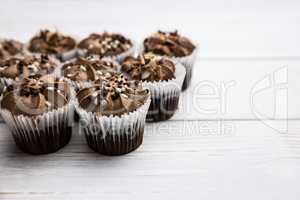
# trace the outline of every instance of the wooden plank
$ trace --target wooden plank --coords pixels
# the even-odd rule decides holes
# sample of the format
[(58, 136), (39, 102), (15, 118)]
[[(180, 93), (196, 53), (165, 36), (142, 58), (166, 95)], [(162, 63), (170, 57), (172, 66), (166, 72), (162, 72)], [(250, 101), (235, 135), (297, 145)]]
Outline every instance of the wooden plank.
[[(274, 57), (278, 56), (293, 57), (299, 57), (299, 49), (300, 43), (298, 37), (300, 33), (299, 20), (299, 1), (288, 0), (283, 3), (270, 1), (262, 3), (258, 0), (249, 2), (234, 0), (227, 2), (216, 0), (210, 2), (194, 0), (188, 1), (175, 1), (168, 0), (164, 1), (154, 0), (148, 3), (135, 0), (121, 2), (109, 1), (85, 1), (81, 0), (73, 1), (68, 0), (41, 2), (35, 0), (23, 1), (10, 0), (3, 3), (0, 9), (1, 15), (0, 21), (1, 27), (1, 36), (16, 37), (26, 41), (41, 27), (56, 27), (60, 30), (83, 37), (93, 31), (109, 30), (114, 31), (121, 31), (129, 34), (138, 40), (157, 29), (178, 29), (200, 43), (202, 56), (210, 58), (231, 57)], [(10, 14), (13, 6), (14, 14)]]
[[(0, 199), (93, 199), (97, 198), (114, 199), (136, 199), (140, 198), (155, 199), (180, 199), (188, 197), (193, 199), (204, 198), (217, 199), (222, 198), (229, 199), (252, 199), (256, 198), (271, 199), (297, 199), (299, 194), (300, 138), (299, 134), (300, 128), (299, 121), (290, 121), (289, 133), (281, 134), (260, 122), (246, 121), (207, 122), (203, 121), (177, 122), (171, 122), (147, 125), (144, 144), (140, 149), (128, 155), (119, 157), (105, 157), (92, 152), (85, 144), (83, 137), (75, 134), (70, 144), (65, 148), (54, 154), (43, 156), (32, 156), (21, 153), (14, 145), (10, 135), (4, 125), (0, 125), (1, 134), (0, 139)], [(221, 127), (219, 123), (223, 123), (223, 132), (215, 131), (216, 127)], [(233, 127), (232, 131), (228, 131), (228, 127)]]
[(182, 96), (179, 110), (173, 120), (215, 119), (265, 119), (300, 118), (300, 101), (298, 93), (300, 89), (298, 77), (300, 73), (300, 62), (296, 60), (230, 60), (201, 60), (200, 57), (196, 64), (191, 86)]

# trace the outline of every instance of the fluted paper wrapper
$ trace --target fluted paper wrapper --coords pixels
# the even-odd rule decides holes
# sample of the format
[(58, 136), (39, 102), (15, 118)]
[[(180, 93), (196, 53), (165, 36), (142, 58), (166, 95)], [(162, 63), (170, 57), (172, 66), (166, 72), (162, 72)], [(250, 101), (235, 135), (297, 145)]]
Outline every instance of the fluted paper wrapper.
[(146, 81), (142, 82), (143, 86), (149, 90), (151, 94), (151, 104), (147, 116), (147, 122), (155, 122), (164, 121), (170, 119), (174, 114), (178, 108), (179, 99), (183, 82), (186, 74), (185, 69), (180, 62), (176, 64), (175, 78), (167, 81), (163, 81), (151, 82)]
[[(5, 109), (0, 111), (4, 120), (12, 133), (14, 139), (16, 144), (23, 152), (33, 154), (45, 154), (54, 152), (60, 149), (66, 145), (70, 140), (72, 133), (72, 128), (74, 109), (74, 100), (71, 99), (69, 103), (63, 107), (49, 112), (39, 116), (33, 117), (21, 115), (15, 116), (9, 111)], [(72, 91), (72, 97), (74, 94)]]
[(199, 49), (197, 45), (196, 47), (191, 55), (183, 57), (173, 57), (174, 60), (178, 61), (184, 66), (186, 70), (186, 75), (183, 84), (182, 89), (183, 91), (187, 89), (190, 86), (192, 78), (193, 73), (193, 69), (196, 61)]
[(125, 114), (121, 116), (98, 116), (94, 113), (86, 111), (79, 106), (77, 101), (76, 109), (80, 117), (81, 126), (86, 138), (88, 144), (90, 148), (99, 153), (106, 155), (119, 155), (126, 154), (138, 148), (142, 144), (144, 132), (145, 120), (148, 109), (151, 101), (149, 96), (145, 103), (135, 111)]
[[(136, 42), (131, 39), (130, 39), (132, 43), (133, 44), (131, 48), (124, 52), (120, 54), (113, 56), (105, 56), (105, 58), (109, 58), (118, 62), (121, 63), (127, 56), (134, 55), (134, 53), (135, 53), (137, 49), (137, 45)], [(80, 57), (85, 57), (87, 54), (87, 50), (82, 49), (78, 48), (77, 51), (77, 56)], [(129, 38), (128, 36), (127, 38)]]
[[(182, 91), (186, 90), (189, 86), (190, 85), (193, 73), (193, 69), (196, 61), (199, 49), (198, 45), (197, 45), (193, 52), (189, 55), (184, 57), (170, 57), (174, 60), (181, 63), (185, 68), (186, 70), (186, 75), (184, 79), (184, 81), (182, 87)], [(144, 52), (144, 48), (143, 43), (139, 48), (139, 52), (140, 54)]]
[(72, 49), (74, 50), (71, 50), (67, 52), (60, 54), (57, 55), (57, 57), (60, 61), (64, 62), (75, 58), (77, 57), (77, 49)]

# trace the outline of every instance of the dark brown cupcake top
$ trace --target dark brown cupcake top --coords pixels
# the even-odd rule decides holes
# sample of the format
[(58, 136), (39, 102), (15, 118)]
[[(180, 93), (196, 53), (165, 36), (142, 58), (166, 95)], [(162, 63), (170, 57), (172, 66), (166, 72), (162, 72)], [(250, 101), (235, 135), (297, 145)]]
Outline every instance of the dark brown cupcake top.
[(94, 81), (98, 79), (103, 76), (108, 77), (112, 76), (111, 75), (111, 74), (116, 73), (118, 67), (113, 61), (106, 59), (100, 59), (99, 57), (93, 56), (89, 56), (91, 57), (84, 58), (80, 58), (75, 61), (65, 64), (62, 69), (64, 77), (66, 77), (73, 81), (79, 81), (77, 82), (86, 81)]
[(39, 55), (28, 55), (19, 58), (15, 57), (10, 58), (4, 61), (0, 62), (0, 77), (15, 79), (18, 78), (27, 77), (31, 75), (37, 75), (35, 74), (45, 75), (53, 72), (58, 65), (57, 61), (53, 57), (46, 55), (43, 54)]
[(70, 89), (68, 83), (61, 78), (56, 78), (48, 75), (46, 76), (35, 76), (26, 78), (21, 82), (15, 84), (8, 87), (6, 91), (4, 92), (2, 101), (1, 102), (1, 107), (10, 111), (13, 115), (17, 115), (36, 116), (62, 107), (68, 103), (70, 99)]
[(96, 81), (96, 82), (93, 86), (80, 90), (77, 95), (78, 100), (81, 107), (87, 111), (95, 113), (99, 116), (120, 116), (123, 114), (135, 111), (135, 110), (143, 105), (149, 96), (149, 91), (142, 88), (141, 84), (136, 81), (129, 81), (121, 75), (114, 75), (112, 77)]
[(96, 54), (102, 57), (106, 57), (115, 56), (125, 52), (130, 49), (133, 45), (131, 41), (125, 37), (120, 34), (104, 32), (105, 33), (99, 34), (94, 33), (90, 35), (85, 39), (82, 40), (78, 45), (79, 48), (82, 49), (86, 51), (88, 55)]
[(174, 72), (175, 74), (175, 64), (170, 59), (152, 54), (153, 53), (146, 53), (148, 54), (143, 54), (136, 57), (130, 56), (126, 58), (125, 59), (122, 63), (122, 70), (126, 72), (132, 79), (137, 80), (145, 81), (149, 81), (153, 82), (154, 81), (169, 80), (175, 77)]
[(7, 59), (20, 53), (22, 53), (23, 49), (23, 44), (20, 42), (13, 40), (0, 40), (0, 61), (3, 60)]
[(144, 51), (147, 52), (151, 52), (159, 55), (163, 55), (171, 57), (182, 57), (190, 55), (194, 51), (195, 47), (195, 45), (187, 38), (179, 35), (177, 31), (173, 32), (167, 32), (157, 31), (159, 32), (155, 33), (149, 37), (144, 40)]
[(52, 32), (48, 30), (41, 30), (38, 35), (35, 36), (30, 40), (29, 49), (31, 52), (38, 53), (53, 54), (57, 55), (68, 52), (68, 51), (73, 50), (76, 46), (76, 42), (72, 37), (63, 35), (57, 32)]

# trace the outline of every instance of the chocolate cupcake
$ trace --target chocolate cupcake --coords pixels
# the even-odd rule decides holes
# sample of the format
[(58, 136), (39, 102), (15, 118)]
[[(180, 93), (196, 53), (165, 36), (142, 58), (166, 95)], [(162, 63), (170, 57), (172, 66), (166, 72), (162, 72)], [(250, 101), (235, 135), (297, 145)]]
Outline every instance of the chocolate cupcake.
[(146, 114), (150, 104), (150, 98), (149, 91), (145, 89), (136, 81), (129, 81), (121, 75), (113, 75), (112, 77), (101, 79), (97, 81), (92, 85), (79, 91), (77, 95), (78, 104), (77, 107), (77, 111), (80, 116), (87, 142), (91, 149), (105, 155), (120, 155), (128, 153), (138, 148), (142, 144)]
[(55, 55), (56, 57), (62, 61), (70, 60), (76, 56), (76, 41), (72, 37), (63, 35), (57, 32), (52, 32), (48, 30), (41, 30), (38, 34), (31, 39), (29, 43), (28, 50), (33, 53), (38, 53)]
[(39, 55), (27, 55), (19, 57), (13, 57), (0, 62), (0, 82), (4, 85), (6, 86), (11, 84), (15, 81), (34, 75), (44, 75), (53, 73), (55, 70), (59, 65), (59, 63), (55, 58), (48, 55), (41, 54)]
[(181, 91), (182, 84), (185, 76), (185, 69), (180, 63), (176, 64), (170, 59), (165, 57), (158, 56), (151, 53), (146, 54), (142, 54), (137, 57), (126, 57), (122, 64), (122, 69), (130, 79), (141, 81), (144, 87), (149, 89), (151, 94), (151, 104), (147, 116), (147, 121), (151, 122), (155, 122), (167, 120), (172, 117), (178, 108), (179, 99)]
[(16, 57), (12, 57), (10, 58), (0, 62), (0, 83), (5, 86), (7, 86), (11, 84), (15, 81), (34, 75), (44, 75), (53, 73), (58, 66), (59, 66), (59, 62), (55, 58), (48, 55), (41, 54), (39, 55), (28, 55)]
[(11, 131), (16, 144), (22, 151), (32, 154), (44, 154), (54, 152), (66, 145), (69, 141), (71, 137), (72, 117), (68, 117), (74, 113), (74, 104), (71, 99), (72, 92), (68, 83), (61, 78), (56, 78), (48, 75), (46, 76), (41, 76), (37, 75), (25, 79), (15, 84), (8, 87), (3, 95), (1, 102), (1, 113), (4, 120), (9, 127)]
[(103, 76), (108, 77), (112, 76), (110, 75), (118, 72), (120, 67), (119, 64), (112, 60), (108, 58), (102, 58), (102, 59), (97, 56), (90, 56), (86, 58), (78, 58), (77, 60), (73, 61), (67, 63), (62, 66), (62, 75), (72, 81), (73, 86), (75, 87), (75, 90), (79, 90), (86, 83), (94, 81), (98, 79)]
[(78, 45), (79, 50), (78, 53), (80, 56), (93, 55), (97, 55), (101, 57), (108, 57), (114, 59), (119, 62), (123, 60), (125, 57), (134, 53), (134, 45), (133, 41), (120, 34), (104, 32), (105, 33), (99, 34), (95, 33), (91, 34), (86, 38), (81, 41)]
[(147, 53), (147, 52), (151, 52), (158, 55), (165, 56), (176, 59), (177, 61), (181, 62), (186, 69), (186, 76), (183, 85), (183, 90), (187, 89), (190, 83), (192, 76), (193, 67), (196, 59), (198, 49), (195, 44), (194, 44), (187, 38), (183, 36), (179, 35), (177, 31), (173, 32), (166, 32), (158, 31), (158, 32), (145, 39), (143, 43), (143, 51)]
[(0, 41), (0, 62), (7, 59), (17, 55), (23, 53), (23, 47), (24, 45), (22, 43), (15, 40), (11, 40), (3, 39), (1, 40)]

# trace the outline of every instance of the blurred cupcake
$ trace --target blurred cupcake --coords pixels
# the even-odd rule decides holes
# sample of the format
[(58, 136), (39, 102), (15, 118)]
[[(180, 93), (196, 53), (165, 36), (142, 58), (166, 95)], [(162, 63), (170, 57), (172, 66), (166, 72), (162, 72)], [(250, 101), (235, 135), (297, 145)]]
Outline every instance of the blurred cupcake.
[(22, 43), (15, 40), (2, 39), (2, 41), (0, 38), (0, 62), (7, 59), (17, 55), (23, 53), (23, 47), (24, 45)]
[(176, 59), (177, 61), (181, 62), (186, 69), (186, 76), (183, 85), (183, 91), (189, 86), (191, 81), (193, 68), (196, 58), (198, 49), (195, 44), (194, 44), (187, 38), (183, 36), (179, 35), (177, 31), (173, 32), (165, 32), (159, 31), (144, 40), (143, 45), (143, 51), (147, 53), (147, 52), (151, 52), (158, 55), (165, 56)]
[(149, 89), (151, 94), (151, 104), (147, 116), (147, 121), (151, 122), (155, 122), (167, 120), (172, 117), (178, 108), (179, 99), (181, 91), (182, 84), (185, 76), (185, 69), (180, 63), (176, 64), (170, 59), (165, 57), (158, 56), (151, 53), (140, 55), (137, 57), (132, 57), (132, 56), (125, 58), (122, 64), (122, 69), (130, 79), (141, 81), (144, 87)]
[(69, 141), (71, 137), (72, 124), (70, 120), (73, 118), (68, 115), (72, 115), (74, 111), (73, 104), (71, 100), (71, 90), (68, 83), (61, 78), (59, 79), (48, 75), (46, 76), (36, 76), (26, 78), (22, 81), (8, 87), (4, 93), (1, 102), (1, 113), (4, 120), (9, 127), (11, 131), (16, 144), (23, 152), (34, 154), (42, 154), (54, 152), (66, 145)]
[(94, 33), (90, 35), (86, 38), (81, 41), (78, 45), (79, 50), (78, 52), (80, 56), (93, 55), (97, 55), (101, 57), (109, 57), (119, 62), (123, 60), (125, 57), (134, 53), (134, 42), (120, 34), (104, 32), (104, 33), (100, 34)]
[(106, 58), (102, 58), (102, 59), (97, 56), (90, 56), (86, 58), (80, 58), (74, 61), (69, 62), (63, 65), (62, 70), (62, 75), (72, 81), (72, 83), (75, 88), (75, 90), (79, 90), (85, 83), (91, 82), (97, 80), (101, 76), (111, 76), (111, 74), (115, 73), (120, 69), (119, 64), (110, 59)]
[(150, 103), (150, 98), (149, 91), (143, 88), (138, 82), (128, 81), (121, 75), (113, 75), (112, 77), (98, 80), (96, 83), (79, 91), (77, 95), (78, 104), (77, 111), (80, 115), (81, 121), (84, 125), (83, 130), (85, 134), (88, 145), (95, 151), (105, 155), (120, 155), (128, 153), (138, 148), (142, 144), (144, 131), (145, 119)]
[(12, 84), (13, 82), (30, 76), (39, 74), (40, 75), (44, 75), (53, 73), (55, 69), (59, 66), (59, 62), (54, 58), (50, 56), (41, 54), (39, 55), (29, 55), (18, 57), (12, 57), (1, 62), (0, 63), (0, 82), (5, 86)]
[(29, 43), (28, 50), (33, 53), (35, 53), (50, 54), (55, 56), (62, 61), (70, 60), (76, 56), (76, 41), (72, 37), (63, 35), (57, 32), (52, 32), (48, 30), (41, 30), (38, 34), (31, 39)]

